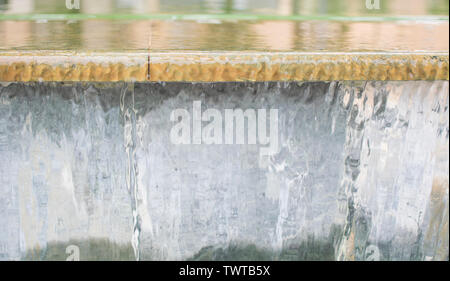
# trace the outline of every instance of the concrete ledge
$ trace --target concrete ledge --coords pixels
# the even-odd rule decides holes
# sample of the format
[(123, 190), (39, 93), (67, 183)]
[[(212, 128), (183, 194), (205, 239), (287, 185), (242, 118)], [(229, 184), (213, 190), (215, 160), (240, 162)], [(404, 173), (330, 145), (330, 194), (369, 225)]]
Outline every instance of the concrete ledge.
[(124, 52), (118, 53), (82, 53), (66, 51), (38, 51), (36, 52), (0, 52), (0, 81), (24, 81), (97, 81), (101, 82), (106, 81), (144, 81), (147, 79), (148, 65), (147, 53)]
[(228, 81), (303, 81), (360, 80), (398, 81), (415, 80), (449, 80), (448, 53), (401, 53), (363, 52), (345, 53), (319, 52), (315, 53), (295, 52), (227, 52), (175, 51), (152, 53), (140, 52), (100, 53), (86, 53), (63, 51), (40, 51), (32, 52), (9, 51), (0, 53), (0, 81), (10, 82), (19, 81), (165, 81), (213, 82)]

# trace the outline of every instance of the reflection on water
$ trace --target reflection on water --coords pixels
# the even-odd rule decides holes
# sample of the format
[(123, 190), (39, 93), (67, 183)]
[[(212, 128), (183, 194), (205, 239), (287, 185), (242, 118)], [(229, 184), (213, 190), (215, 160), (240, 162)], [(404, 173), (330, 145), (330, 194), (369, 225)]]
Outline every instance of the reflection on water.
[(240, 13), (286, 15), (343, 15), (348, 16), (377, 14), (390, 15), (448, 15), (449, 9), (449, 2), (445, 0), (381, 0), (380, 10), (370, 10), (365, 7), (365, 0), (245, 0), (127, 0), (81, 0), (81, 10), (67, 10), (64, 0), (0, 0), (0, 10), (9, 13), (130, 13), (134, 14), (151, 13), (202, 13), (215, 14), (219, 13), (236, 14)]
[[(448, 28), (448, 1), (442, 0), (381, 0), (381, 10), (370, 10), (365, 7), (365, 0), (171, 0), (99, 0), (93, 1), (81, 0), (80, 9), (67, 9), (64, 0), (0, 0), (0, 50), (16, 49), (21, 50), (108, 50), (236, 50), (313, 51), (448, 51), (449, 41)], [(105, 20), (81, 19), (93, 14), (102, 15), (107, 18), (115, 17), (115, 20)], [(416, 16), (428, 15), (439, 15), (444, 17), (437, 20), (428, 17), (417, 20)], [(411, 16), (405, 21), (392, 21), (390, 16), (406, 16)], [(280, 20), (279, 16), (289, 19), (296, 15), (310, 17), (299, 20)], [(194, 16), (188, 20), (179, 20), (191, 13), (201, 14), (205, 17)], [(40, 19), (35, 18), (37, 14), (58, 14), (56, 19), (43, 15)], [(361, 18), (361, 16), (378, 16), (369, 20)], [(317, 15), (329, 20), (315, 20)], [(126, 15), (128, 19), (116, 19), (121, 15)], [(255, 16), (257, 20), (248, 20), (248, 16)], [(176, 15), (178, 20), (171, 18)]]
[(321, 21), (224, 21), (219, 24), (211, 22), (156, 20), (115, 21), (93, 20), (69, 21), (0, 21), (0, 50), (16, 49), (21, 50), (84, 50), (101, 51), (154, 50), (218, 50), (235, 51), (239, 50), (274, 51), (416, 51), (420, 50), (433, 51), (449, 51), (449, 25), (447, 21), (418, 23), (372, 22)]
[(294, 50), (303, 51), (409, 51), (421, 50), (436, 51), (448, 50), (448, 23), (434, 24), (430, 25), (413, 23), (402, 25), (387, 22), (381, 23), (303, 21), (304, 22), (278, 21), (248, 22), (213, 24), (200, 24), (192, 22), (177, 22), (157, 21), (152, 26), (152, 50), (177, 50), (184, 49), (193, 50), (273, 50), (290, 51)]

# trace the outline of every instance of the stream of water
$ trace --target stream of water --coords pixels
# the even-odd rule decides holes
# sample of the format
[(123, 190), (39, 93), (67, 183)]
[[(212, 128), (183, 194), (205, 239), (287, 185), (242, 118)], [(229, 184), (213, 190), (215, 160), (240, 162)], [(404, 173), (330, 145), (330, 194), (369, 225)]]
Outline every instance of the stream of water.
[[(266, 259), (299, 260), (329, 259), (344, 260), (448, 260), (449, 120), (448, 81), (370, 82), (351, 82), (171, 83), (5, 83), (0, 85), (0, 260), (36, 259), (41, 260), (66, 259), (68, 245), (78, 246), (81, 260), (98, 259), (176, 260), (193, 259)], [(276, 132), (274, 123), (267, 122), (267, 133), (277, 133), (276, 152), (266, 156), (260, 153), (264, 145), (260, 140), (261, 125), (254, 127), (259, 137), (251, 143), (251, 119), (239, 130), (237, 119), (229, 125), (236, 134), (231, 144), (226, 144), (226, 110), (239, 110), (260, 115), (260, 109), (277, 109)], [(170, 117), (177, 108), (188, 115), (189, 144), (176, 144), (170, 136), (176, 122)], [(224, 117), (219, 123), (223, 140), (218, 138), (215, 144), (206, 144), (208, 119), (201, 120), (205, 111)], [(201, 144), (195, 144), (195, 123), (202, 127)], [(201, 104), (200, 118), (195, 111), (194, 101)], [(244, 143), (236, 141), (242, 135)]]

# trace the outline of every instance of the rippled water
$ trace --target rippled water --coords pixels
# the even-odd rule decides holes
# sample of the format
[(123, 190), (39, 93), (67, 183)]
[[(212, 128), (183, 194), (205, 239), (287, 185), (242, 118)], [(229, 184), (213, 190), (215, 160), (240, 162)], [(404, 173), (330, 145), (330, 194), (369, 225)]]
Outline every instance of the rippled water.
[(449, 21), (433, 21), (417, 22), (411, 21), (403, 23), (393, 22), (310, 21), (226, 21), (208, 20), (202, 21), (136, 20), (128, 21), (82, 20), (80, 21), (0, 21), (0, 50), (68, 50), (91, 51), (120, 51), (141, 50), (159, 51), (163, 50), (248, 51), (332, 51), (346, 52), (359, 51), (405, 52), (422, 51), (431, 51), (448, 52), (449, 44)]
[[(70, 244), (79, 247), (81, 259), (283, 259), (310, 260), (314, 259), (401, 260), (448, 259), (448, 186), (449, 158), (448, 81), (425, 82), (207, 83), (11, 83), (0, 86), (0, 259), (67, 259), (66, 249)], [(278, 109), (278, 128), (279, 150), (275, 155), (261, 160), (258, 144), (204, 145), (175, 145), (169, 137), (173, 122), (169, 119), (173, 110), (182, 108), (193, 114), (193, 101), (201, 101), (203, 109)]]

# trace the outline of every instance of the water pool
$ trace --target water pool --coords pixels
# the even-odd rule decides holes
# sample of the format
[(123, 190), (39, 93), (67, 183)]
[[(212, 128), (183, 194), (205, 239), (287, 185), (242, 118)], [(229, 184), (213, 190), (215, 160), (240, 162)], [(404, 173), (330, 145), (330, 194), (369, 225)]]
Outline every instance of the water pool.
[(193, 5), (192, 13), (165, 13), (174, 7), (166, 3), (157, 12), (124, 14), (120, 7), (115, 13), (105, 14), (101, 7), (89, 7), (77, 13), (63, 14), (53, 6), (36, 6), (36, 11), (0, 14), (0, 215), (0, 260), (7, 260), (266, 260), (448, 260), (448, 175), (449, 171), (448, 20), (448, 3), (425, 13), (399, 5), (380, 11), (356, 12), (349, 7), (336, 14), (297, 7), (302, 13), (292, 14), (266, 3), (269, 15), (248, 7), (242, 12), (213, 13)]

